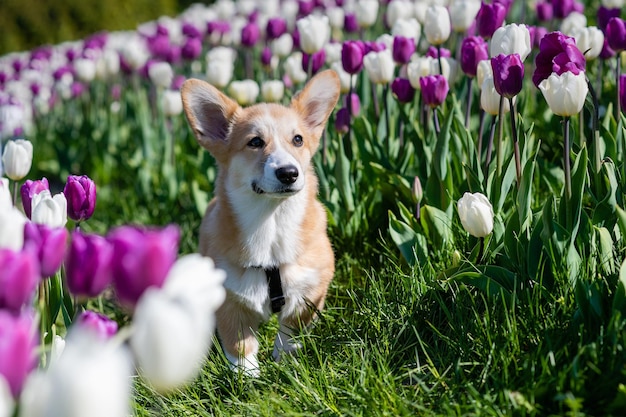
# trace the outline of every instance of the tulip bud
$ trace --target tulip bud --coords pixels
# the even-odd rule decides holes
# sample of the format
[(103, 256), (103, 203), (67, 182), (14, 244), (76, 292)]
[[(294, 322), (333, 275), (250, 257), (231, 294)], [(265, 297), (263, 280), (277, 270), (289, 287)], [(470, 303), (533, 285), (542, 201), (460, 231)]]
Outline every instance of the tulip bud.
[(74, 69), (78, 80), (88, 83), (94, 80), (96, 75), (96, 64), (94, 60), (86, 58), (80, 58), (74, 61)]
[(241, 29), (241, 45), (248, 47), (253, 47), (258, 41), (260, 37), (260, 29), (256, 22), (249, 22)]
[(21, 193), (22, 203), (24, 210), (24, 212), (29, 219), (31, 217), (32, 207), (32, 201), (33, 197), (42, 191), (46, 190), (50, 191), (48, 181), (45, 177), (40, 180), (33, 181), (31, 180), (26, 180), (20, 189)]
[(584, 72), (577, 74), (569, 72), (565, 72), (560, 75), (554, 73), (540, 83), (539, 88), (553, 113), (560, 116), (572, 116), (577, 114), (582, 110), (588, 91), (588, 86)]
[[(360, 28), (368, 28), (372, 26), (376, 22), (378, 14), (379, 4), (379, 0), (360, 0), (356, 5), (356, 20)], [(347, 18), (350, 15), (346, 15)]]
[(234, 81), (230, 84), (228, 89), (229, 95), (237, 101), (240, 105), (244, 106), (252, 104), (256, 101), (260, 91), (259, 85), (254, 80), (248, 79), (246, 80)]
[(616, 17), (620, 17), (621, 8), (615, 8), (602, 6), (598, 9), (597, 16), (597, 24), (600, 29), (605, 33), (608, 22), (611, 18)]
[(285, 72), (290, 79), (293, 83), (298, 84), (303, 83), (307, 78), (307, 74), (302, 68), (302, 52), (293, 52), (285, 61), (283, 65)]
[(464, 32), (468, 30), (475, 21), (477, 15), (481, 7), (482, 2), (479, 0), (453, 0), (449, 6), (449, 11), (452, 29), (457, 32)]
[(524, 61), (531, 51), (530, 34), (527, 25), (509, 24), (499, 28), (493, 33), (490, 43), (490, 53), (492, 57), (502, 54), (507, 55), (518, 53), (522, 62)]
[(29, 373), (37, 366), (37, 352), (38, 338), (36, 332), (36, 324), (31, 313), (23, 313), (18, 316), (15, 316), (7, 311), (0, 310), (0, 350), (0, 380), (5, 380), (8, 384), (13, 397), (18, 397)]
[(576, 45), (583, 54), (587, 61), (592, 60), (598, 57), (602, 51), (605, 37), (601, 30), (594, 26), (590, 26), (576, 30), (572, 34), (576, 41)]
[(284, 95), (284, 83), (279, 80), (269, 80), (263, 82), (261, 86), (261, 96), (263, 101), (268, 102), (280, 102)]
[(405, 64), (409, 62), (412, 56), (415, 51), (415, 44), (413, 38), (407, 38), (400, 36), (395, 36), (393, 39), (393, 44), (392, 48), (394, 61), (398, 64)]
[(48, 190), (44, 190), (34, 196), (32, 202), (32, 207), (31, 220), (36, 223), (43, 224), (53, 227), (64, 227), (67, 221), (67, 200), (63, 193), (58, 193), (53, 198)]
[(287, 25), (285, 20), (279, 17), (274, 17), (267, 20), (266, 33), (267, 39), (271, 40), (276, 39), (286, 33), (287, 29)]
[(197, 59), (200, 55), (202, 51), (202, 43), (200, 38), (194, 37), (189, 37), (183, 45), (181, 50), (181, 54), (183, 58), (189, 60), (193, 60)]
[(67, 215), (73, 220), (78, 222), (89, 219), (94, 213), (96, 202), (96, 185), (87, 175), (77, 176), (69, 175), (63, 191), (67, 201)]
[(441, 75), (432, 75), (420, 78), (420, 85), (423, 102), (432, 108), (438, 107), (440, 105), (444, 102), (450, 87), (445, 77)]
[[(480, 101), (481, 107), (485, 112), (496, 117), (499, 113), (499, 106), (501, 95), (496, 90), (493, 76), (486, 76), (481, 85)], [(503, 114), (510, 112), (510, 105), (508, 100), (504, 100), (503, 107)]]
[(42, 277), (49, 277), (54, 275), (60, 268), (63, 262), (65, 256), (67, 243), (68, 233), (67, 229), (63, 227), (51, 228), (45, 225), (29, 222), (24, 225), (24, 248), (31, 251), (39, 261), (40, 271)]
[(505, 6), (498, 2), (490, 3), (483, 2), (476, 18), (476, 26), (479, 35), (484, 38), (490, 38), (497, 29), (502, 26), (507, 10)]
[(37, 261), (30, 251), (21, 251), (17, 252), (9, 249), (0, 249), (0, 309), (6, 309), (15, 312), (19, 312), (23, 306), (28, 305), (33, 299), (36, 287), (40, 278), (40, 273)]
[(423, 29), (428, 42), (433, 45), (440, 45), (445, 42), (449, 38), (451, 30), (450, 16), (448, 11), (449, 10), (442, 6), (430, 6), (426, 11), (426, 15)]
[(461, 63), (461, 68), (465, 74), (471, 77), (476, 77), (479, 62), (489, 58), (488, 49), (488, 44), (481, 37), (471, 36), (464, 39), (461, 46), (461, 55), (460, 59)]
[(182, 98), (179, 90), (164, 90), (162, 97), (162, 102), (163, 114), (167, 117), (173, 117), (177, 116), (181, 114), (183, 110)]
[(524, 66), (519, 55), (517, 53), (510, 55), (505, 55), (501, 54), (491, 59), (491, 63), (493, 72), (494, 84), (497, 92), (501, 95), (507, 98), (511, 98), (517, 95), (522, 89), (524, 73)]
[(325, 62), (325, 51), (326, 50), (322, 49), (317, 52), (311, 55), (304, 53), (302, 55), (302, 67), (305, 72), (311, 71), (311, 74), (316, 74), (321, 68)]
[(618, 17), (613, 17), (608, 21), (605, 34), (608, 42), (609, 47), (616, 52), (620, 52), (626, 50), (626, 21), (625, 21)]
[(457, 205), (458, 212), (463, 228), (472, 236), (480, 238), (487, 236), (492, 232), (494, 224), (494, 214), (492, 206), (486, 196), (480, 193), (466, 193), (458, 200)]
[(323, 49), (324, 45), (330, 40), (330, 27), (328, 17), (323, 15), (319, 16), (313, 15), (309, 15), (304, 18), (299, 19), (296, 23), (299, 35), (300, 35), (300, 47), (304, 53), (311, 55)]
[(335, 122), (334, 126), (337, 131), (342, 134), (346, 134), (349, 130), (350, 125), (351, 121), (350, 113), (347, 108), (343, 107), (336, 112), (335, 118)]
[(171, 66), (168, 62), (156, 62), (149, 67), (148, 72), (150, 79), (157, 87), (164, 88), (168, 88), (171, 84), (173, 77), (173, 70)]
[(364, 56), (363, 63), (366, 71), (371, 82), (377, 84), (386, 84), (390, 83), (394, 76), (395, 65), (392, 57), (392, 53), (389, 49), (385, 49), (379, 52), (375, 52), (373, 51)]
[(553, 19), (553, 14), (554, 16), (552, 4), (548, 1), (541, 1), (536, 4), (535, 8), (537, 17), (540, 22), (547, 22)]
[(180, 233), (177, 227), (169, 226), (159, 230), (142, 229), (130, 226), (122, 226), (113, 230), (108, 236), (108, 240), (112, 243), (114, 251), (112, 262), (113, 276), (113, 282), (118, 296), (122, 302), (134, 305), (148, 287), (161, 287), (169, 270), (176, 258)]
[(414, 99), (416, 90), (412, 86), (410, 81), (405, 78), (398, 77), (394, 79), (391, 85), (391, 91), (400, 103), (411, 103)]
[(117, 332), (118, 328), (118, 324), (103, 314), (88, 310), (82, 312), (78, 318), (76, 324), (80, 326), (85, 330), (89, 330), (98, 338), (104, 341), (114, 336)]
[(67, 284), (71, 293), (82, 298), (97, 297), (112, 281), (112, 268), (113, 246), (103, 237), (97, 235), (85, 234), (77, 231), (72, 233), (70, 247), (65, 262)]
[(360, 72), (363, 67), (363, 59), (365, 51), (365, 45), (360, 41), (345, 41), (342, 46), (342, 60), (343, 68), (347, 73), (352, 74), (356, 74)]
[(19, 181), (27, 175), (31, 168), (33, 156), (33, 150), (32, 143), (27, 140), (21, 139), (6, 142), (2, 157), (2, 161), (6, 176), (12, 180)]

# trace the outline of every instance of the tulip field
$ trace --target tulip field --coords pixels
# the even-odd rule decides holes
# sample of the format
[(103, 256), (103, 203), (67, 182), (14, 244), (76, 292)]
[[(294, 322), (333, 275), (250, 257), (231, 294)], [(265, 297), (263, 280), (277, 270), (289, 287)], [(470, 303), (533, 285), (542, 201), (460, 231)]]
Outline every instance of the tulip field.
[[(84, 39), (0, 55), (0, 417), (284, 415), (390, 416), (411, 415), (626, 415), (626, 55), (625, 0), (491, 0), (219, 0), (121, 32), (98, 32)], [(215, 331), (215, 312), (223, 301), (225, 272), (197, 253), (200, 222), (214, 191), (216, 162), (197, 142), (185, 116), (180, 90), (185, 79), (198, 78), (216, 86), (243, 106), (269, 101), (287, 105), (313, 75), (328, 68), (338, 72), (342, 92), (313, 160), (337, 265), (325, 306), (314, 325), (296, 337), (303, 348), (277, 363), (272, 358), (273, 341), (279, 326), (275, 316), (258, 331), (260, 377), (250, 377), (229, 366)]]

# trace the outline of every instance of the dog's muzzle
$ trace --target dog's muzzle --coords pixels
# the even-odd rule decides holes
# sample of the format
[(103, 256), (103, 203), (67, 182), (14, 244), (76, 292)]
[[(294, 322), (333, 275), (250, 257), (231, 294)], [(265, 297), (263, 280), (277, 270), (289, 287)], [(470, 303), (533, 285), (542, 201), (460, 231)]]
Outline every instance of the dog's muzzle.
[(296, 166), (292, 165), (288, 165), (286, 166), (280, 167), (275, 170), (275, 174), (278, 180), (283, 184), (287, 185), (292, 184), (297, 181), (299, 172)]

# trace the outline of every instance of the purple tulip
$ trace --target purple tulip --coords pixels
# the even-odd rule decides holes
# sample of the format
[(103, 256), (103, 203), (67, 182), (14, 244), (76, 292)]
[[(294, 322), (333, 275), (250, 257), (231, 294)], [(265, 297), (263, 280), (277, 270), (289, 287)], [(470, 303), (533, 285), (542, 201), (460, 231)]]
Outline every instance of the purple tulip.
[(568, 16), (571, 12), (575, 10), (574, 0), (551, 0), (553, 11), (554, 17), (561, 19)]
[(38, 338), (36, 330), (36, 324), (32, 313), (25, 313), (15, 316), (8, 312), (0, 310), (0, 373), (7, 382), (13, 396), (17, 398), (22, 390), (25, 381), (30, 372), (37, 366), (37, 354)]
[(76, 81), (71, 84), (70, 89), (70, 93), (72, 98), (77, 98), (81, 96), (86, 90), (86, 86), (82, 83), (78, 81)]
[(531, 47), (535, 47), (539, 48), (540, 43), (542, 38), (547, 34), (547, 30), (545, 27), (541, 26), (528, 26), (528, 28), (530, 36), (531, 43)]
[(535, 59), (535, 70), (532, 77), (533, 84), (538, 87), (541, 82), (549, 77), (554, 71), (559, 75), (566, 71), (569, 71), (575, 74), (585, 71), (586, 63), (585, 57), (576, 45), (575, 39), (565, 35), (560, 32), (552, 32), (545, 35), (540, 42), (540, 50)]
[(623, 75), (620, 75), (619, 83), (620, 89), (620, 97), (619, 97), (621, 105), (622, 112), (626, 112), (626, 74), (621, 74)]
[(608, 22), (606, 28), (606, 36), (608, 43), (609, 47), (616, 52), (620, 52), (626, 50), (626, 21), (618, 17), (612, 17)]
[(152, 55), (157, 58), (165, 60), (168, 57), (171, 44), (169, 37), (166, 35), (160, 35), (156, 35), (148, 38), (147, 41), (148, 48)]
[(67, 247), (68, 233), (67, 229), (63, 227), (52, 228), (45, 225), (29, 222), (24, 225), (24, 249), (29, 250), (35, 255), (39, 262), (41, 275), (43, 277), (49, 277), (55, 274), (60, 268), (65, 257)]
[(449, 86), (446, 78), (441, 75), (430, 75), (419, 79), (422, 97), (424, 103), (432, 108), (438, 107), (440, 105), (444, 102), (449, 90)]
[(134, 305), (149, 286), (161, 287), (172, 265), (176, 259), (180, 234), (179, 229), (175, 226), (168, 226), (160, 230), (146, 229), (130, 226), (121, 226), (109, 233), (108, 240), (113, 244), (114, 252), (112, 263), (113, 271), (113, 282), (119, 299), (124, 303)]
[(277, 17), (272, 18), (268, 19), (266, 29), (266, 36), (268, 40), (273, 40), (278, 38), (287, 32), (287, 24), (284, 18)]
[(350, 123), (351, 121), (350, 114), (347, 108), (343, 107), (337, 111), (335, 118), (335, 128), (339, 133), (346, 134), (349, 130)]
[(392, 54), (395, 62), (401, 65), (409, 62), (412, 56), (415, 51), (415, 43), (413, 38), (409, 38), (402, 36), (395, 36), (393, 40)]
[(31, 251), (24, 250), (17, 252), (7, 249), (0, 248), (0, 309), (6, 309), (15, 312), (19, 312), (23, 306), (32, 302), (35, 293), (36, 287), (40, 279), (40, 273), (37, 260)]
[(184, 82), (185, 82), (187, 78), (183, 75), (179, 74), (174, 76), (172, 82), (171, 89), (175, 90), (179, 90), (181, 89)]
[(614, 17), (620, 17), (621, 11), (619, 8), (607, 8), (603, 6), (600, 6), (597, 13), (597, 27), (604, 32), (606, 31), (606, 27), (610, 19)]
[(216, 34), (220, 36), (224, 35), (229, 33), (231, 29), (229, 22), (220, 20), (214, 20), (216, 21), (211, 21), (207, 23), (207, 34), (209, 35)]
[(357, 17), (355, 13), (346, 13), (344, 17), (344, 30), (348, 33), (355, 33), (359, 31), (359, 26)]
[(108, 240), (101, 236), (90, 234), (84, 234), (78, 231), (72, 232), (70, 247), (65, 262), (67, 284), (71, 293), (80, 297), (97, 297), (112, 281), (112, 267), (113, 247)]
[(202, 38), (203, 35), (201, 31), (193, 24), (189, 22), (184, 22), (182, 26), (182, 34), (183, 34), (189, 38)]
[(315, 2), (313, 1), (299, 0), (298, 3), (299, 8), (298, 12), (298, 16), (300, 17), (304, 17), (312, 13), (312, 12), (315, 7)]
[(261, 64), (267, 67), (271, 65), (272, 57), (273, 55), (271, 49), (268, 47), (264, 47), (264, 48), (261, 53)]
[(48, 180), (44, 177), (40, 180), (33, 181), (31, 180), (26, 180), (19, 191), (21, 192), (22, 204), (26, 215), (30, 220), (32, 207), (31, 206), (34, 196), (45, 190), (50, 190)]
[(108, 340), (116, 334), (118, 329), (118, 324), (103, 314), (88, 310), (86, 310), (79, 316), (76, 324), (85, 329), (89, 329), (93, 334), (101, 340)]
[(341, 51), (343, 69), (350, 74), (357, 74), (362, 70), (363, 66), (363, 58), (365, 54), (365, 44), (361, 41), (345, 41), (342, 46), (342, 53)]
[(461, 46), (461, 58), (460, 56), (461, 67), (464, 73), (471, 77), (475, 77), (477, 72), (477, 67), (479, 62), (489, 58), (488, 43), (483, 38), (476, 36), (472, 36), (464, 39)]
[(391, 84), (391, 88), (392, 92), (399, 102), (404, 103), (408, 103), (413, 101), (415, 94), (415, 90), (408, 79), (397, 77)]
[(308, 72), (310, 65), (311, 67), (311, 73), (315, 74), (321, 69), (325, 62), (326, 54), (324, 49), (322, 49), (317, 52), (311, 55), (304, 53), (302, 55), (302, 67), (305, 72)]
[(616, 53), (613, 49), (611, 49), (605, 36), (603, 47), (599, 56), (601, 59), (606, 60), (615, 57)]
[(96, 185), (87, 175), (77, 176), (69, 175), (63, 192), (67, 200), (67, 215), (73, 220), (78, 222), (89, 219), (94, 213), (96, 202)]
[(538, 21), (543, 22), (547, 22), (553, 19), (554, 15), (552, 3), (545, 1), (541, 1), (536, 4), (536, 13)]
[(361, 105), (359, 95), (355, 93), (345, 95), (343, 101), (344, 107), (348, 108), (351, 110), (351, 114), (354, 118), (355, 117), (360, 113), (360, 109)]
[(425, 55), (425, 56), (437, 59), (441, 56), (441, 58), (450, 58), (451, 56), (451, 52), (449, 49), (442, 47), (429, 46)]
[(491, 64), (493, 72), (494, 86), (497, 92), (502, 96), (509, 98), (516, 96), (521, 91), (524, 77), (524, 65), (519, 54), (515, 54), (507, 55), (501, 54), (495, 57), (491, 58)]
[(193, 60), (199, 57), (202, 51), (202, 43), (200, 38), (188, 37), (181, 49), (181, 54), (183, 58), (189, 60)]
[(257, 43), (260, 38), (260, 29), (257, 23), (253, 22), (249, 22), (242, 28), (241, 33), (241, 45), (248, 47), (253, 47)]
[(476, 22), (478, 33), (482, 38), (490, 38), (497, 29), (502, 26), (506, 15), (507, 9), (502, 3), (493, 3), (491, 4), (483, 2), (476, 18)]

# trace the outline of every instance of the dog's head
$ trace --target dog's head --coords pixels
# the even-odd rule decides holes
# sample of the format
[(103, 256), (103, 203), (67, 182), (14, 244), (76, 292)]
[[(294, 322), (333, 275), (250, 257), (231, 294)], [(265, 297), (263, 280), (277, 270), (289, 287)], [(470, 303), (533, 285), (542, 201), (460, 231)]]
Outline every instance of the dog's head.
[(336, 104), (340, 93), (339, 78), (334, 71), (328, 70), (318, 74), (310, 80), (301, 92), (294, 96), (289, 107), (266, 102), (243, 108), (216, 88), (203, 81), (195, 79), (186, 80), (182, 88), (182, 97), (186, 116), (198, 142), (214, 156), (222, 170), (227, 170), (229, 178), (234, 187), (273, 197), (286, 197), (303, 189), (310, 161), (317, 148), (329, 116)]

